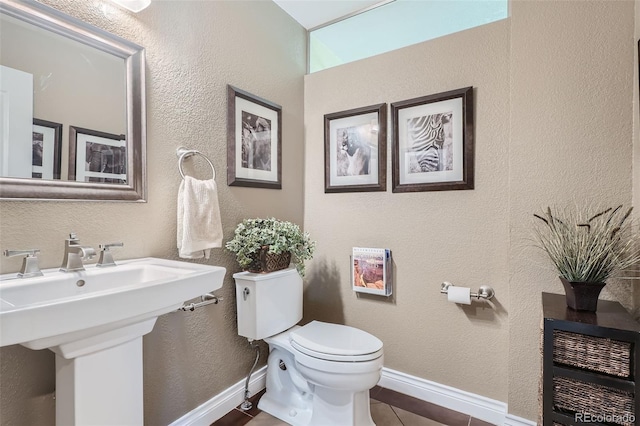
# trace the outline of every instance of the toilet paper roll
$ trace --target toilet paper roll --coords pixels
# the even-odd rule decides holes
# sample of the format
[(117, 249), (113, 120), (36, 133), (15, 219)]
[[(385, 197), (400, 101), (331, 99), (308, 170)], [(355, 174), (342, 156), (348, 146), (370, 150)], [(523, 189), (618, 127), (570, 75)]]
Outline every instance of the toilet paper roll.
[(471, 303), (470, 288), (464, 287), (450, 286), (448, 289), (448, 301), (451, 302), (461, 304), (470, 305)]

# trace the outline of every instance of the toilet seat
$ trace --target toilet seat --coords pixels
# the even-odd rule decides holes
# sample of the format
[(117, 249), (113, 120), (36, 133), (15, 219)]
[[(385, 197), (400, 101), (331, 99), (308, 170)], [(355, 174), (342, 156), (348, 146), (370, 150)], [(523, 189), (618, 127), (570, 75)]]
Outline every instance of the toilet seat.
[(309, 356), (323, 360), (343, 362), (364, 362), (379, 358), (382, 354), (383, 343), (376, 337), (362, 330), (353, 327), (316, 321), (312, 322), (302, 327), (297, 328), (289, 333), (289, 338), (291, 346), (298, 351)]

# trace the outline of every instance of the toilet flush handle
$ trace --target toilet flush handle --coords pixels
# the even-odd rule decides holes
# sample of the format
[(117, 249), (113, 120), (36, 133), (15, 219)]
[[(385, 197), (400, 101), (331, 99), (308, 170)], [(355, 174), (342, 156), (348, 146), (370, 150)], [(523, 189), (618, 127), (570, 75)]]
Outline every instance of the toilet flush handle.
[(247, 287), (245, 287), (243, 291), (243, 300), (246, 301), (248, 296), (250, 293), (250, 289)]

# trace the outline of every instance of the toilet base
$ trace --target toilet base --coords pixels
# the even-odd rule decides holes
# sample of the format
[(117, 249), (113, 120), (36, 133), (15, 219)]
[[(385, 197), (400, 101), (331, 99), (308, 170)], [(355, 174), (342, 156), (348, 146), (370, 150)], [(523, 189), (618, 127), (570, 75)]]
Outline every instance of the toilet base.
[(261, 398), (258, 405), (259, 409), (293, 426), (325, 426), (329, 425), (354, 426), (375, 426), (370, 413), (369, 391), (359, 392), (355, 394), (351, 394), (344, 392), (337, 392), (333, 389), (321, 389), (316, 386), (311, 410), (302, 410), (285, 405), (280, 401), (269, 394), (268, 390)]
[(294, 408), (285, 405), (276, 398), (274, 398), (266, 392), (260, 399), (258, 406), (259, 409), (293, 426), (308, 426), (311, 418), (311, 410), (301, 410), (298, 408)]
[(313, 410), (311, 419), (307, 426), (322, 426), (333, 425), (356, 426), (375, 426), (370, 413), (370, 409), (369, 390), (354, 393), (352, 392), (336, 391), (335, 389), (323, 388), (316, 386), (313, 401)]
[[(304, 367), (298, 363), (287, 340), (280, 337), (270, 339), (270, 352), (267, 363), (266, 392), (259, 401), (257, 408), (293, 426), (375, 426), (370, 414), (369, 387), (373, 387), (381, 376), (378, 370), (363, 375), (355, 374), (350, 378), (348, 374), (335, 374), (331, 376), (324, 376), (326, 373)], [(363, 386), (359, 389), (345, 389), (341, 381), (353, 383), (353, 380)], [(325, 387), (323, 380), (316, 380), (318, 374), (329, 381), (331, 387)], [(301, 373), (301, 369), (308, 373), (307, 378)]]
[[(258, 408), (283, 421), (295, 426), (307, 426), (311, 418), (312, 410), (312, 388), (299, 374), (295, 368), (295, 360), (291, 353), (277, 347), (272, 347), (268, 358), (267, 365), (266, 393), (259, 399)], [(286, 366), (282, 370), (281, 365)]]

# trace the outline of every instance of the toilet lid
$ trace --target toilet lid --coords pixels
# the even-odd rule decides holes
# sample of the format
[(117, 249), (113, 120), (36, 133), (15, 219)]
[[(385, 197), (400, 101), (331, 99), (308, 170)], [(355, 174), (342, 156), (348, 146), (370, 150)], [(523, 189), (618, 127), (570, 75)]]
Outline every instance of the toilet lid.
[(362, 330), (353, 327), (316, 321), (312, 322), (291, 332), (290, 339), (293, 347), (309, 355), (328, 360), (363, 361), (374, 359), (380, 356), (383, 344), (378, 338)]

